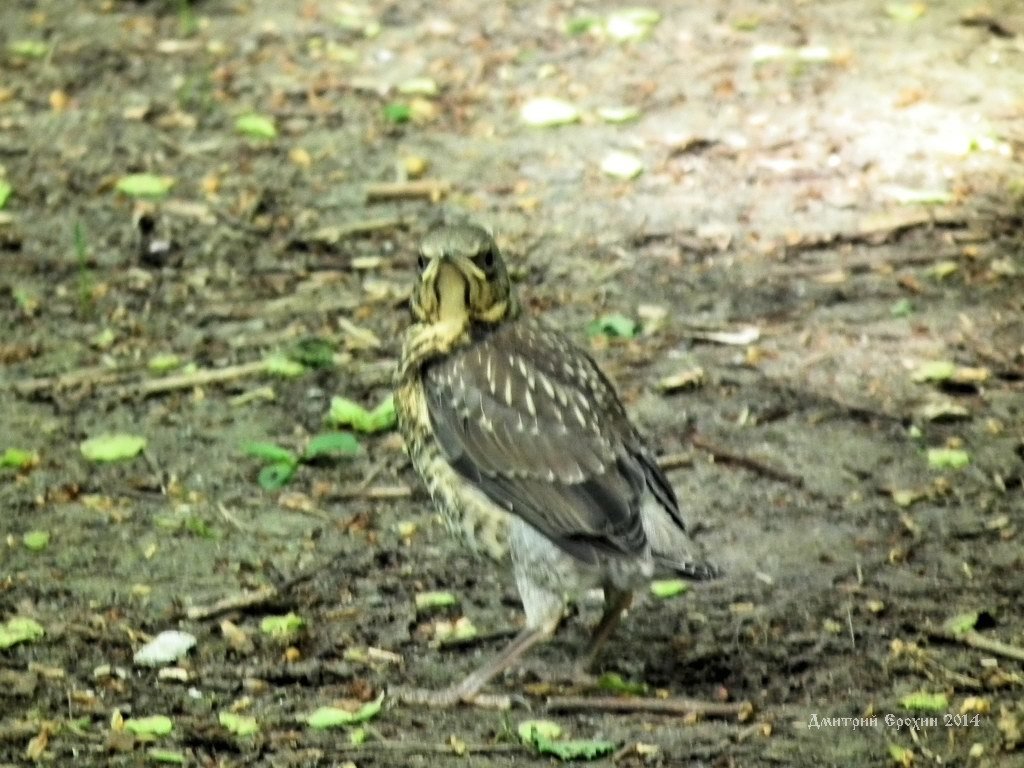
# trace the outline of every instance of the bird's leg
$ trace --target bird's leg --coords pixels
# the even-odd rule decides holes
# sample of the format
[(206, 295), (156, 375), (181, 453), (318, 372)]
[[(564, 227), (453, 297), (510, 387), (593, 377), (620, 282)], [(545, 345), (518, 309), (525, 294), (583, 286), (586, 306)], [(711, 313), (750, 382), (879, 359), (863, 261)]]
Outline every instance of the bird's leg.
[(576, 666), (576, 676), (578, 680), (590, 680), (589, 670), (596, 660), (597, 655), (620, 622), (624, 612), (632, 604), (633, 594), (631, 590), (620, 590), (609, 585), (604, 587), (604, 611), (602, 617), (592, 633), (591, 638), (584, 653)]
[(480, 693), (481, 689), (496, 676), (505, 670), (532, 647), (550, 637), (558, 626), (558, 619), (533, 627), (529, 626), (522, 630), (501, 653), (457, 684), (443, 690), (415, 689), (400, 689), (394, 692), (394, 697), (405, 703), (441, 707), (448, 707), (463, 703), (472, 704), (485, 707), (505, 709), (511, 706), (512, 700), (510, 696), (484, 694)]

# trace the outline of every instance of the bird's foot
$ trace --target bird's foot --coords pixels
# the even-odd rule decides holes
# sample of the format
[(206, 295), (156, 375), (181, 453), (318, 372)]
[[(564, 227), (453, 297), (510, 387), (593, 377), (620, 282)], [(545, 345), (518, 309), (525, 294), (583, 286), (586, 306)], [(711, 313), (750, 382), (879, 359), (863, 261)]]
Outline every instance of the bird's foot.
[(390, 697), (403, 704), (435, 708), (450, 708), (461, 705), (468, 705), (491, 709), (506, 710), (517, 704), (525, 704), (523, 697), (501, 694), (491, 694), (465, 691), (461, 686), (453, 686), (445, 689), (427, 689), (399, 687), (390, 691)]

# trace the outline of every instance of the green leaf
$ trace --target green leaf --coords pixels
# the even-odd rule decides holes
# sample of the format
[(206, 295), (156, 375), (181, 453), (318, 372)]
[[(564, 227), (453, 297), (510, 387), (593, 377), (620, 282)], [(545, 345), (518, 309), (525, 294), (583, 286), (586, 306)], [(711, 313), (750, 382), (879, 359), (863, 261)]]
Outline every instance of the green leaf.
[(396, 421), (396, 417), (393, 396), (389, 396), (370, 412), (356, 402), (340, 396), (334, 396), (332, 400), (327, 418), (328, 422), (337, 426), (349, 426), (358, 431), (366, 433), (374, 433), (392, 428)]
[(575, 105), (562, 99), (546, 97), (531, 98), (520, 107), (520, 119), (527, 125), (535, 127), (552, 127), (577, 122), (580, 118), (580, 111)]
[(228, 711), (223, 711), (218, 714), (218, 720), (220, 725), (232, 733), (239, 736), (249, 736), (258, 733), (260, 729), (255, 717), (239, 715)]
[(430, 612), (441, 608), (453, 606), (458, 604), (458, 600), (456, 596), (450, 592), (440, 591), (429, 591), (415, 594), (415, 605), (417, 612)]
[(910, 710), (930, 711), (935, 712), (948, 710), (949, 702), (947, 696), (943, 693), (916, 692), (911, 694), (906, 695), (900, 699), (900, 705), (904, 708)]
[(889, 756), (896, 765), (908, 768), (913, 765), (914, 758), (914, 754), (912, 750), (893, 743), (888, 743), (888, 750)]
[(0, 651), (19, 643), (34, 641), (44, 636), (45, 632), (42, 626), (33, 619), (20, 617), (13, 617), (0, 626)]
[(124, 721), (124, 729), (137, 735), (163, 736), (169, 734), (173, 729), (173, 723), (171, 719), (164, 715), (154, 715), (149, 717), (139, 718), (131, 718)]
[(306, 369), (304, 365), (281, 354), (274, 354), (267, 356), (264, 360), (265, 372), (286, 378), (293, 378), (302, 375)]
[(384, 107), (383, 111), (384, 119), (388, 122), (394, 124), (400, 124), (408, 122), (411, 118), (411, 109), (407, 104), (400, 102), (392, 102)]
[(131, 174), (120, 178), (114, 186), (118, 191), (130, 197), (141, 198), (160, 198), (166, 195), (174, 183), (174, 178), (167, 176), (159, 176), (152, 174)]
[(298, 464), (298, 458), (294, 453), (287, 449), (272, 443), (266, 442), (255, 441), (242, 444), (242, 449), (248, 455), (268, 463), (277, 463)]
[(618, 673), (606, 673), (599, 678), (598, 683), (599, 688), (618, 694), (641, 695), (645, 694), (647, 690), (647, 686), (642, 683), (631, 682), (624, 680)]
[(13, 191), (13, 187), (7, 182), (3, 180), (0, 180), (0, 209), (4, 208), (9, 198)]
[(575, 760), (594, 760), (605, 756), (614, 752), (618, 746), (615, 742), (600, 740), (566, 740), (564, 741), (540, 741), (536, 746), (539, 753), (553, 755), (564, 761)]
[(594, 27), (599, 24), (599, 19), (592, 17), (577, 17), (567, 22), (565, 28), (566, 34), (570, 36), (578, 36), (584, 34)]
[(970, 612), (957, 615), (951, 618), (944, 623), (944, 628), (949, 632), (956, 635), (962, 635), (973, 630), (977, 624), (980, 615), (979, 612)]
[(413, 77), (398, 84), (397, 89), (398, 93), (405, 95), (417, 95), (430, 97), (438, 94), (438, 87), (436, 82), (433, 78), (427, 77)]
[(37, 453), (32, 451), (27, 451), (14, 448), (8, 448), (0, 456), (0, 467), (12, 468), (21, 470), (30, 468), (38, 463), (39, 457)]
[(146, 753), (152, 761), (160, 763), (175, 764), (182, 765), (186, 764), (186, 758), (184, 754), (174, 751), (155, 748), (150, 748)]
[(321, 707), (305, 717), (305, 721), (309, 727), (316, 729), (326, 729), (360, 724), (374, 718), (380, 711), (384, 697), (382, 693), (378, 698), (361, 706), (358, 710), (352, 712), (335, 707)]
[(365, 743), (368, 738), (368, 733), (366, 729), (360, 726), (360, 727), (355, 728), (349, 732), (349, 744), (358, 745)]
[(931, 381), (936, 382), (949, 380), (954, 374), (956, 370), (955, 364), (949, 361), (927, 361), (916, 368), (912, 375), (912, 381), (919, 383)]
[(559, 740), (563, 730), (555, 722), (543, 720), (529, 720), (520, 723), (516, 731), (523, 742), (533, 746), (539, 753), (553, 755), (562, 760), (595, 759), (611, 753), (617, 746), (614, 742), (594, 740)]
[(649, 587), (651, 594), (660, 599), (666, 599), (683, 594), (689, 590), (689, 583), (682, 579), (669, 579), (667, 580), (656, 580), (651, 582)]
[(647, 37), (661, 19), (661, 14), (653, 9), (636, 7), (624, 9), (613, 12), (608, 16), (605, 22), (605, 31), (611, 39), (621, 42), (637, 41)]
[(49, 51), (49, 46), (40, 41), (27, 39), (11, 41), (7, 46), (8, 51), (13, 55), (24, 58), (42, 58), (46, 56)]
[(290, 359), (298, 362), (310, 368), (318, 369), (331, 367), (334, 363), (334, 348), (330, 342), (322, 338), (311, 337), (299, 341), (289, 355)]
[(171, 353), (163, 353), (152, 356), (148, 363), (148, 368), (151, 372), (161, 374), (175, 369), (181, 366), (181, 360), (178, 355)]
[(922, 2), (892, 2), (885, 5), (885, 11), (888, 16), (896, 21), (905, 22), (911, 22), (920, 18), (926, 12), (926, 5)]
[(143, 451), (147, 443), (144, 437), (121, 433), (103, 434), (86, 440), (80, 444), (80, 450), (83, 456), (90, 460), (100, 462), (111, 462), (133, 458)]
[(636, 119), (640, 117), (640, 111), (637, 107), (622, 106), (617, 107), (604, 107), (597, 109), (597, 114), (599, 118), (605, 122), (616, 124), (628, 122)]
[(272, 118), (257, 114), (247, 114), (238, 117), (235, 122), (235, 128), (238, 133), (254, 138), (269, 140), (276, 138), (277, 132), (274, 122)]
[(25, 547), (31, 551), (40, 551), (44, 549), (48, 546), (50, 539), (50, 532), (42, 530), (28, 531), (23, 536), (23, 542)]
[(610, 314), (601, 317), (587, 325), (588, 336), (593, 337), (601, 335), (614, 338), (634, 338), (640, 331), (639, 322), (620, 314)]
[(960, 469), (967, 466), (970, 462), (969, 454), (965, 451), (961, 449), (937, 448), (932, 448), (927, 450), (927, 460), (929, 468), (934, 470), (953, 469)]
[(333, 432), (315, 435), (310, 441), (303, 456), (304, 460), (312, 460), (324, 456), (340, 455), (349, 456), (358, 454), (360, 447), (358, 440), (349, 432)]
[(562, 728), (555, 722), (548, 720), (527, 720), (519, 723), (517, 727), (517, 733), (519, 737), (524, 743), (531, 744), (536, 744), (536, 739), (541, 739), (552, 740), (560, 738), (563, 732)]
[(634, 154), (616, 150), (612, 150), (607, 153), (600, 164), (601, 171), (607, 175), (617, 179), (628, 180), (635, 178), (643, 172), (644, 166), (643, 160)]
[(292, 612), (284, 615), (267, 616), (262, 619), (260, 624), (260, 628), (263, 633), (275, 638), (288, 638), (294, 635), (301, 629), (306, 626), (305, 620), (300, 616)]
[(261, 488), (268, 491), (274, 491), (279, 489), (286, 485), (294, 475), (297, 467), (294, 463), (286, 463), (282, 462), (268, 465), (262, 468), (258, 475), (258, 482)]
[(912, 314), (914, 310), (912, 302), (908, 299), (904, 297), (896, 301), (890, 308), (890, 314), (894, 317), (906, 317)]

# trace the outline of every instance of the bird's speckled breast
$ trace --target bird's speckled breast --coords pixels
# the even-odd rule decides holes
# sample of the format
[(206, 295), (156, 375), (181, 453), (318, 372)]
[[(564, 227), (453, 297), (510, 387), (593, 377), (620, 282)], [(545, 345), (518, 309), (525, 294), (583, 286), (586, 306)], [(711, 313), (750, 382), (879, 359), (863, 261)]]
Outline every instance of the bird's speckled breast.
[(397, 383), (395, 400), (398, 425), (414, 468), (423, 480), (433, 501), (450, 532), (472, 551), (488, 555), (498, 561), (508, 554), (508, 514), (454, 470), (443, 455), (434, 437), (422, 382), (420, 376), (405, 376)]

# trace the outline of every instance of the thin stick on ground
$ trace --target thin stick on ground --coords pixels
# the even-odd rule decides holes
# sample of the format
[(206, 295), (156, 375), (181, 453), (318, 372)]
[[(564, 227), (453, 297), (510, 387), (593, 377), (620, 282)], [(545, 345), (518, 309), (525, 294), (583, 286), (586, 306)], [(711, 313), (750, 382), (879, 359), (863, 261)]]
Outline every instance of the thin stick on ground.
[(930, 629), (928, 632), (929, 636), (934, 638), (962, 644), (980, 650), (1017, 661), (1024, 662), (1024, 647), (1015, 646), (980, 634), (974, 631), (970, 631), (963, 633), (954, 633), (937, 629)]
[(275, 598), (280, 592), (278, 588), (273, 586), (266, 586), (255, 590), (226, 597), (212, 604), (204, 606), (194, 606), (187, 609), (185, 614), (188, 619), (195, 620), (207, 619), (227, 612), (255, 607)]
[(678, 716), (735, 717), (741, 720), (747, 719), (754, 712), (751, 702), (713, 702), (679, 698), (658, 699), (649, 698), (555, 696), (547, 698), (546, 709), (556, 712), (581, 711), (621, 713), (646, 713)]
[(693, 435), (690, 442), (694, 447), (709, 453), (718, 461), (737, 465), (750, 470), (774, 480), (792, 485), (799, 488), (804, 486), (803, 478), (768, 464), (757, 458), (737, 453), (712, 443), (699, 435)]

